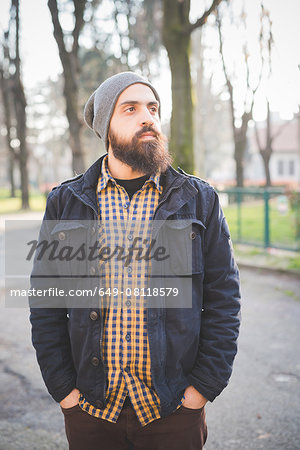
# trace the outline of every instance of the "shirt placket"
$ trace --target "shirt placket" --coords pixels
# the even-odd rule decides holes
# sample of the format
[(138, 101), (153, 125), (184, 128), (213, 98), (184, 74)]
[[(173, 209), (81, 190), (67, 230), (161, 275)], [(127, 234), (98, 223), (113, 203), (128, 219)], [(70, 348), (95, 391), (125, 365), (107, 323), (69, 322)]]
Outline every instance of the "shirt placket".
[[(120, 259), (117, 261), (118, 267), (118, 308), (120, 308), (120, 332), (121, 336), (120, 349), (120, 368), (123, 373), (126, 385), (128, 385), (128, 380), (127, 378), (130, 371), (131, 355), (131, 344), (132, 314), (132, 310), (128, 307), (129, 303), (127, 302), (128, 284), (128, 278), (133, 279), (131, 278), (132, 264), (124, 268), (124, 261)], [(128, 252), (128, 243), (130, 243), (130, 238), (128, 239), (131, 210), (131, 205), (129, 197), (127, 193), (123, 187), (118, 186), (120, 197), (119, 203), (121, 222), (120, 227), (123, 233), (119, 233), (120, 238), (118, 245), (123, 249), (125, 254)]]
[[(123, 334), (124, 357), (123, 362), (123, 367), (125, 379), (127, 387), (132, 383), (133, 367), (132, 357), (134, 353), (132, 334), (135, 324), (135, 319), (134, 310), (132, 309), (133, 303), (132, 291), (134, 288), (134, 271), (133, 262), (131, 259), (125, 268), (123, 267), (123, 290), (122, 300)], [(125, 254), (128, 255), (129, 249), (131, 247), (134, 237), (132, 226), (134, 210), (133, 201), (130, 202), (128, 197), (129, 204), (126, 210), (126, 216), (127, 216), (125, 225), (124, 246)]]
[[(141, 359), (144, 359), (140, 352), (143, 351), (143, 338), (144, 325), (143, 308), (140, 301), (144, 299), (140, 295), (146, 268), (145, 261), (136, 261), (134, 252), (130, 264), (131, 269), (125, 277), (124, 282), (125, 292), (132, 294), (125, 297), (125, 305), (123, 309), (124, 324), (124, 344), (126, 348), (124, 355), (126, 355), (126, 365), (124, 360), (126, 383), (130, 390), (130, 384), (134, 389), (134, 385), (140, 379), (144, 379), (140, 366)], [(146, 236), (143, 226), (149, 226), (148, 221), (141, 221), (141, 216), (143, 211), (144, 198), (147, 186), (145, 186), (133, 196), (128, 212), (128, 218), (126, 230), (127, 252), (132, 245), (135, 238), (138, 237), (143, 240)], [(138, 367), (135, 366), (138, 361)], [(139, 389), (141, 387), (138, 382)], [(132, 399), (134, 403), (136, 399)], [(134, 357), (134, 362), (131, 358)]]

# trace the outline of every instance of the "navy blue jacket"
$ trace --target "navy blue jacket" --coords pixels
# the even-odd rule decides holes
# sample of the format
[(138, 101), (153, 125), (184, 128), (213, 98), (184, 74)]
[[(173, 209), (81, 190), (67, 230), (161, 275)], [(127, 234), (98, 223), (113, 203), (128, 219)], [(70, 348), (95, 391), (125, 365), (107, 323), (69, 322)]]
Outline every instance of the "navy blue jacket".
[[(153, 383), (160, 400), (162, 418), (168, 415), (176, 408), (187, 386), (192, 385), (211, 402), (226, 387), (232, 371), (232, 365), (237, 349), (237, 340), (240, 321), (240, 295), (238, 270), (234, 260), (228, 227), (216, 193), (210, 185), (196, 177), (175, 171), (171, 166), (161, 178), (164, 188), (153, 218), (160, 221), (172, 219), (188, 219), (192, 224), (192, 230), (187, 237), (182, 229), (178, 241), (179, 254), (183, 255), (187, 240), (192, 238), (192, 308), (148, 308), (147, 322)], [(98, 408), (105, 407), (106, 377), (99, 343), (102, 339), (103, 325), (100, 308), (32, 308), (30, 318), (32, 326), (32, 341), (36, 351), (43, 378), (50, 394), (58, 403), (77, 387), (91, 404)], [(82, 175), (61, 184), (49, 194), (44, 219), (49, 220), (97, 220), (96, 187), (103, 156)], [(64, 233), (68, 233), (68, 225), (64, 224)]]

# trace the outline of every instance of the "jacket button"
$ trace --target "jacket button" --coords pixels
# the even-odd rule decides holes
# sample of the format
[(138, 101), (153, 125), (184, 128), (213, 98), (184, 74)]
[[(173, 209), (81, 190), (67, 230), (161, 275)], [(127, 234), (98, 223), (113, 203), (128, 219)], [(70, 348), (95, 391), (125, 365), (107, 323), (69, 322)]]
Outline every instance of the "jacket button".
[(93, 265), (90, 269), (90, 273), (91, 275), (95, 275), (96, 271), (95, 267)]
[(98, 313), (95, 311), (91, 311), (89, 317), (90, 315), (90, 319), (94, 321), (97, 320), (98, 316)]
[(100, 409), (103, 408), (104, 405), (102, 401), (100, 400), (96, 400), (95, 404), (96, 408)]
[(91, 360), (92, 365), (96, 367), (99, 365), (99, 359), (96, 357), (92, 357)]
[(60, 241), (65, 240), (66, 236), (64, 232), (59, 232), (58, 237)]
[(196, 234), (193, 230), (191, 233), (190, 231), (190, 239), (194, 240), (196, 238)]

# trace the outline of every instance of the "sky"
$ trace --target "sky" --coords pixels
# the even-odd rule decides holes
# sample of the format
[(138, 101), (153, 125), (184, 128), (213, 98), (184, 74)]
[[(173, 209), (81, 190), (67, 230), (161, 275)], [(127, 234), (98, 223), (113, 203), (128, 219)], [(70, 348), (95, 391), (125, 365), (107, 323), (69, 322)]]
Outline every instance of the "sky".
[[(274, 66), (272, 86), (270, 90), (271, 109), (278, 111), (283, 118), (291, 118), (292, 114), (297, 112), (300, 101), (300, 73), (298, 65), (300, 64), (300, 52), (299, 48), (300, 36), (299, 18), (300, 14), (300, 0), (264, 0), (265, 5), (269, 9), (273, 23), (273, 31), (275, 44), (274, 51)], [(49, 77), (55, 79), (58, 73), (62, 71), (55, 40), (52, 33), (52, 23), (46, 0), (20, 0), (21, 12), (21, 54), (23, 65), (23, 75), (25, 88), (33, 87), (40, 81), (45, 80)], [(171, 110), (171, 81), (166, 60), (162, 75), (159, 80), (155, 80), (155, 84), (161, 96), (163, 106), (162, 111), (164, 120), (169, 118)], [(0, 0), (0, 27), (1, 35), (7, 27), (10, 0)], [(255, 9), (256, 0), (245, 0), (250, 20), (254, 23), (256, 20)], [(256, 120), (263, 120), (265, 112), (263, 94), (255, 110)], [(199, 11), (199, 0), (192, 0), (192, 8), (191, 15), (196, 18), (203, 10)], [(207, 0), (206, 5), (211, 2)]]

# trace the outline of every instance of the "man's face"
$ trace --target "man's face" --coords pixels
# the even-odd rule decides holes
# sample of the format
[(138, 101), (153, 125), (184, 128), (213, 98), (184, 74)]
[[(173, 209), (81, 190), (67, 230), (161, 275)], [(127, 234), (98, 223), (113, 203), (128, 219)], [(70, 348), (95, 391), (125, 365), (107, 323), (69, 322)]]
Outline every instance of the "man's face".
[(171, 163), (171, 158), (168, 152), (166, 145), (167, 140), (161, 132), (161, 127), (159, 115), (159, 105), (152, 90), (148, 86), (141, 84), (134, 84), (125, 89), (118, 99), (111, 119), (109, 133), (109, 151), (112, 151), (115, 158), (130, 166), (134, 170), (147, 174), (160, 172), (164, 172)]

